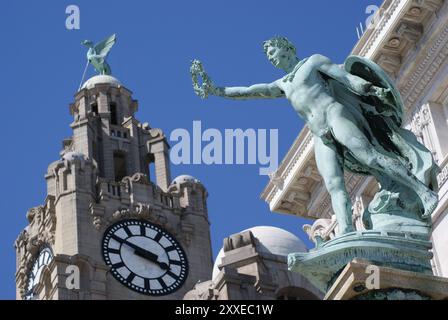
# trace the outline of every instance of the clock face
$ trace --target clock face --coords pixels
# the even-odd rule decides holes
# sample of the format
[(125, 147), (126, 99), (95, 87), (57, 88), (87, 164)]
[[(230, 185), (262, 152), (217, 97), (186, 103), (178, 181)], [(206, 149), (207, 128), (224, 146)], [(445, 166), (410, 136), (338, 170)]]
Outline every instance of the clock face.
[(159, 227), (148, 222), (137, 220), (125, 220), (117, 223), (108, 228), (104, 235), (102, 247), (103, 255), (105, 262), (111, 269), (111, 273), (116, 279), (129, 288), (142, 294), (159, 296), (169, 294), (180, 288), (186, 280), (188, 272), (188, 264), (185, 252), (173, 236)]
[(46, 247), (39, 252), (39, 254), (35, 260), (31, 269), (28, 275), (28, 279), (25, 296), (24, 295), (25, 300), (31, 300), (36, 296), (34, 291), (36, 286), (40, 280), (41, 274), (45, 266), (49, 265), (49, 264), (53, 259), (53, 254), (50, 248)]

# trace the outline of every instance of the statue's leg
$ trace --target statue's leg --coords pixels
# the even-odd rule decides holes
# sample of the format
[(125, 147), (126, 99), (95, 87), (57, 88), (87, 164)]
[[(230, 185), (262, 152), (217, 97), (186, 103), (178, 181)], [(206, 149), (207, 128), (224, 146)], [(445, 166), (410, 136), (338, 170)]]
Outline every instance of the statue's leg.
[(108, 63), (106, 62), (104, 62), (104, 67), (103, 67), (104, 69), (103, 74), (107, 75), (111, 75), (111, 69)]
[(357, 160), (368, 168), (376, 170), (382, 174), (386, 175), (399, 183), (412, 187), (420, 198), (424, 209), (424, 215), (429, 216), (434, 210), (438, 202), (438, 196), (412, 174), (405, 165), (398, 160), (380, 153), (368, 139), (351, 113), (346, 110), (343, 106), (338, 104), (331, 107), (327, 115), (327, 120), (337, 141), (346, 147)]
[(333, 211), (335, 212), (339, 227), (339, 234), (343, 234), (354, 231), (352, 221), (352, 204), (349, 196), (345, 188), (343, 166), (337, 155), (336, 151), (324, 144), (321, 138), (315, 137), (314, 139), (315, 155), (317, 166), (320, 173), (324, 180), (327, 190), (331, 197)]

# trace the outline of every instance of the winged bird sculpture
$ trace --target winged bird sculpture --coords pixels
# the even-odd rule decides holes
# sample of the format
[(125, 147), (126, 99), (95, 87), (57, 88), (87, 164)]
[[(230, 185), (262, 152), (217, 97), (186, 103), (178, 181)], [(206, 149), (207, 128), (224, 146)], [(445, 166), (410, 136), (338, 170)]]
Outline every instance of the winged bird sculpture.
[(111, 75), (111, 69), (109, 65), (106, 61), (108, 54), (116, 41), (116, 35), (114, 34), (100, 42), (95, 45), (91, 40), (85, 40), (80, 43), (89, 48), (87, 55), (88, 62), (93, 65), (95, 69), (99, 74), (104, 75)]

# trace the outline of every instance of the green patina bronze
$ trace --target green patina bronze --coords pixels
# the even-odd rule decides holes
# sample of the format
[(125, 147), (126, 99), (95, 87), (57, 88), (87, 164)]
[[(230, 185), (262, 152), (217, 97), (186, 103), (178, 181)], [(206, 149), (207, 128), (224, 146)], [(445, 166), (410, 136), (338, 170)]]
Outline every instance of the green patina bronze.
[[(317, 248), (312, 253), (291, 254), (289, 258), (289, 268), (308, 275), (324, 291), (334, 275), (352, 259), (358, 257), (369, 259), (378, 263), (415, 271), (430, 272), (428, 242), (431, 226), (430, 216), (438, 204), (437, 175), (440, 171), (434, 160), (431, 152), (419, 142), (412, 132), (403, 128), (403, 104), (400, 94), (391, 80), (380, 67), (368, 59), (357, 56), (348, 57), (343, 66), (335, 64), (327, 57), (317, 54), (301, 60), (297, 58), (295, 46), (284, 37), (277, 37), (264, 42), (265, 53), (272, 64), (286, 73), (284, 77), (273, 82), (245, 87), (218, 87), (214, 85), (199, 60), (194, 60), (190, 69), (195, 93), (203, 98), (213, 95), (235, 99), (262, 99), (287, 98), (295, 110), (306, 122), (314, 137), (315, 154), (316, 162), (332, 201), (332, 207), (339, 225), (339, 237)], [(374, 176), (380, 184), (380, 189), (364, 213), (363, 220), (366, 228), (374, 234), (355, 232), (352, 223), (352, 204), (345, 186), (344, 169), (360, 174)]]
[(111, 75), (111, 69), (109, 65), (106, 61), (108, 54), (116, 41), (116, 35), (114, 34), (100, 42), (95, 45), (91, 40), (85, 40), (81, 42), (85, 46), (89, 48), (87, 54), (87, 59), (89, 63), (93, 65), (96, 71), (101, 75)]

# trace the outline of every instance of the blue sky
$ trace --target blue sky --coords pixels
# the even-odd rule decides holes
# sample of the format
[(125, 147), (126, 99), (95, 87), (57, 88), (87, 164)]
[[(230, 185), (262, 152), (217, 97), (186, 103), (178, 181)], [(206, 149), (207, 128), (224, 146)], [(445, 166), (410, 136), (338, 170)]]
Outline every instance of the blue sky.
[[(279, 160), (283, 158), (304, 124), (285, 100), (232, 101), (213, 97), (203, 101), (193, 94), (189, 72), (190, 59), (198, 58), (203, 62), (207, 71), (217, 85), (247, 85), (263, 82), (270, 82), (282, 76), (281, 72), (272, 67), (263, 54), (261, 42), (275, 35), (284, 35), (297, 45), (299, 57), (305, 57), (317, 52), (326, 55), (338, 63), (342, 63), (357, 41), (356, 27), (367, 18), (366, 7), (372, 4), (379, 5), (381, 0), (320, 0), (308, 1), (288, 0), (206, 1), (202, 0), (174, 1), (39, 1), (5, 0), (0, 3), (0, 34), (2, 41), (0, 53), (0, 103), (3, 116), (1, 169), (3, 168), (0, 200), (2, 220), (0, 224), (0, 299), (13, 299), (15, 295), (14, 275), (15, 263), (14, 241), (27, 222), (25, 216), (28, 209), (43, 203), (46, 193), (44, 175), (49, 164), (58, 158), (62, 140), (71, 135), (68, 107), (78, 87), (85, 63), (85, 48), (80, 45), (82, 39), (100, 40), (113, 33), (117, 33), (118, 41), (109, 58), (113, 73), (125, 86), (134, 92), (134, 98), (139, 100), (140, 108), (136, 118), (164, 130), (167, 136), (176, 128), (184, 128), (191, 131), (194, 120), (201, 120), (203, 129), (215, 128), (223, 132), (227, 128), (279, 129)], [(209, 191), (209, 209), (214, 256), (219, 252), (224, 237), (255, 225), (272, 225), (291, 231), (311, 246), (301, 229), (304, 219), (272, 213), (259, 196), (268, 181), (267, 176), (260, 176), (256, 165), (181, 165), (172, 167), (173, 177), (186, 173), (199, 178)], [(65, 9), (70, 4), (79, 5), (81, 15), (81, 30), (66, 30), (65, 25)]]

